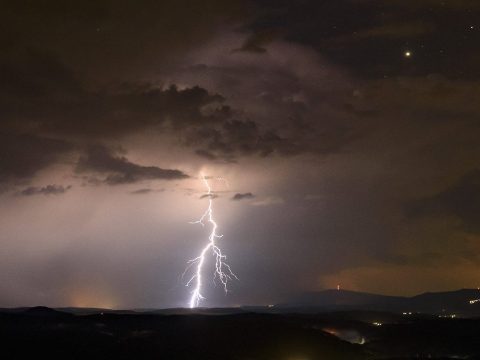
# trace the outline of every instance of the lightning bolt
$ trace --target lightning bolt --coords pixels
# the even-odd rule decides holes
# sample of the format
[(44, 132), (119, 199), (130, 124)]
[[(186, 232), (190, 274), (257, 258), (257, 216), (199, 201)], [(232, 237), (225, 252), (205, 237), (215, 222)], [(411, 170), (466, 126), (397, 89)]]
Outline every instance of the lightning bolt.
[(216, 243), (216, 240), (224, 236), (217, 233), (218, 227), (213, 215), (213, 201), (214, 195), (210, 185), (206, 176), (201, 174), (202, 180), (207, 190), (206, 195), (208, 199), (208, 207), (199, 220), (191, 222), (191, 224), (199, 224), (203, 226), (208, 222), (211, 226), (211, 231), (206, 245), (201, 251), (199, 256), (187, 262), (188, 266), (185, 270), (184, 275), (192, 266), (196, 265), (194, 273), (185, 286), (194, 285), (189, 304), (190, 308), (194, 308), (199, 306), (201, 300), (204, 299), (202, 292), (203, 279), (202, 274), (207, 254), (211, 251), (215, 261), (215, 268), (213, 277), (214, 283), (216, 278), (219, 279), (226, 293), (228, 292), (227, 283), (234, 278), (238, 279), (229, 266), (225, 261), (226, 257)]

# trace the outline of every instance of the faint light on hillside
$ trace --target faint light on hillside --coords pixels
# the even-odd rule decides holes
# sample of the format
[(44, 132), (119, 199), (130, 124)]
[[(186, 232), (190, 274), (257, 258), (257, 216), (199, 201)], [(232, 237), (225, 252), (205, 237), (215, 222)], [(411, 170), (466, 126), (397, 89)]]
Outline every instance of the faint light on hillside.
[(449, 314), (445, 315), (438, 315), (439, 318), (452, 318), (452, 319), (456, 318), (457, 315), (455, 314)]
[(320, 329), (323, 331), (339, 338), (342, 340), (349, 342), (353, 344), (358, 344), (362, 345), (365, 344), (366, 340), (357, 330), (353, 329), (343, 329), (325, 328)]

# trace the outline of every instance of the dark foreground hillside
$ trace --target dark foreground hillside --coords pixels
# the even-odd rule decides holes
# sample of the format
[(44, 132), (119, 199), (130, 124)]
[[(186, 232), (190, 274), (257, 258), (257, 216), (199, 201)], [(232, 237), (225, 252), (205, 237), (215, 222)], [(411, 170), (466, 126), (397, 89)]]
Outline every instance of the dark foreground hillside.
[(245, 313), (217, 315), (188, 314), (180, 315), (105, 313), (78, 315), (42, 308), (33, 308), (24, 310), (0, 312), (0, 333), (2, 358), (9, 359), (32, 358), (61, 359), (194, 359), (202, 360), (255, 359), (295, 360), (333, 359), (426, 358), (480, 358), (480, 320), (463, 319), (440, 319), (436, 317), (406, 317), (384, 313), (366, 312), (353, 312), (297, 315)]

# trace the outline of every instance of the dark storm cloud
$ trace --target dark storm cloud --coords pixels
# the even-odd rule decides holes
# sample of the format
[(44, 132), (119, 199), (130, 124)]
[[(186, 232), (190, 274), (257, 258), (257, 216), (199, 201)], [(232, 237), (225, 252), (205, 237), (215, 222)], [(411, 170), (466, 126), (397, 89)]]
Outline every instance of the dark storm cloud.
[[(382, 0), (362, 1), (353, 0), (323, 1), (310, 0), (297, 2), (289, 1), (274, 2), (266, 0), (256, 0), (262, 10), (249, 27), (256, 32), (279, 28), (283, 30), (282, 38), (314, 47), (333, 62), (347, 67), (359, 75), (369, 78), (403, 75), (423, 75), (431, 73), (439, 73), (450, 77), (463, 78), (480, 77), (480, 71), (473, 59), (478, 58), (478, 49), (470, 44), (480, 41), (480, 34), (476, 29), (476, 20), (480, 14), (480, 7), (476, 1), (413, 1), (386, 1)], [(412, 51), (416, 61), (407, 61), (402, 54), (407, 50)]]
[(198, 198), (201, 199), (206, 199), (204, 198), (214, 199), (219, 197), (219, 195), (215, 194), (204, 194), (206, 195), (202, 195)]
[[(4, 51), (0, 56), (0, 111), (2, 115), (0, 131), (10, 135), (25, 134), (34, 137), (52, 136), (65, 142), (72, 142), (80, 148), (93, 137), (100, 142), (106, 139), (116, 139), (137, 132), (153, 129), (163, 134), (172, 134), (199, 156), (212, 161), (235, 162), (241, 156), (292, 156), (307, 152), (335, 152), (349, 141), (350, 128), (332, 121), (332, 129), (322, 129), (316, 138), (309, 129), (311, 124), (295, 114), (296, 134), (277, 130), (275, 124), (262, 125), (255, 119), (241, 117), (242, 108), (232, 109), (224, 96), (195, 85), (179, 88), (173, 85), (168, 87), (143, 81), (130, 77), (128, 72), (117, 74), (117, 78), (108, 85), (99, 86), (95, 78), (110, 72), (101, 65), (111, 63), (114, 68), (118, 62), (102, 51), (104, 46), (116, 53), (133, 44), (130, 35), (112, 27), (122, 16), (131, 12), (126, 4), (113, 7), (108, 2), (86, 5), (75, 2), (67, 6), (54, 1), (45, 8), (34, 3), (28, 13), (22, 7), (12, 4), (7, 9), (3, 25), (8, 33), (19, 35), (17, 44), (4, 43)], [(241, 52), (263, 52), (273, 40), (285, 33), (283, 27), (257, 28), (240, 48)], [(178, 3), (168, 2), (161, 6), (147, 1), (145, 8), (150, 12), (142, 12), (134, 23), (148, 22), (155, 11), (172, 9), (180, 24), (191, 15), (177, 12)], [(85, 56), (75, 56), (76, 49), (71, 48), (71, 44), (53, 36), (59, 26), (65, 29), (67, 38), (79, 40)], [(33, 43), (28, 35), (33, 29), (18, 27), (14, 19), (24, 18), (38, 21), (37, 41)], [(212, 11), (221, 17), (232, 12), (236, 4), (225, 5), (212, 0)], [(38, 170), (55, 162), (56, 158), (46, 152), (34, 171), (29, 172), (30, 177)], [(145, 53), (134, 59), (131, 51), (120, 58), (121, 62), (130, 65), (147, 59)], [(132, 181), (118, 176), (110, 178), (109, 183)], [(108, 57), (109, 61), (92, 60), (91, 56)], [(186, 9), (198, 9), (197, 5), (187, 1)], [(161, 37), (160, 30), (155, 27), (151, 31)], [(308, 139), (297, 134), (311, 133)], [(298, 102), (296, 112), (301, 112), (301, 102)], [(141, 25), (137, 30), (137, 35), (145, 29)], [(279, 100), (271, 99), (272, 106)], [(145, 52), (152, 48), (145, 46)], [(141, 43), (145, 37), (139, 36)], [(13, 159), (16, 153), (10, 152)]]
[(251, 192), (246, 192), (248, 193), (236, 193), (231, 199), (235, 201), (237, 201), (247, 199), (251, 199), (255, 197)]
[[(0, 84), (0, 102), (3, 119), (0, 126), (11, 131), (26, 128), (66, 136), (105, 136), (112, 137), (151, 127), (164, 125), (170, 122), (173, 128), (181, 129), (195, 122), (206, 123), (219, 121), (230, 113), (221, 104), (224, 100), (220, 95), (209, 94), (207, 90), (195, 86), (179, 91), (174, 85), (164, 90), (147, 83), (126, 83), (107, 90), (88, 90), (74, 75), (72, 71), (52, 56), (47, 56), (36, 52), (26, 51), (19, 54), (16, 58), (0, 63), (0, 73), (3, 80)], [(208, 105), (214, 106), (207, 116), (202, 113), (202, 108)]]
[[(355, 98), (349, 106), (351, 111), (356, 116), (364, 118), (366, 122), (373, 119), (380, 119), (387, 116), (399, 117), (401, 122), (429, 126), (438, 125), (431, 134), (441, 132), (440, 127), (448, 125), (455, 127), (463, 125), (477, 129), (478, 125), (479, 111), (478, 102), (480, 98), (480, 85), (479, 81), (454, 80), (438, 75), (428, 75), (420, 77), (398, 77), (367, 82), (355, 92)], [(378, 128), (376, 123), (370, 130)], [(412, 136), (421, 136), (424, 134), (412, 134)], [(448, 140), (453, 143), (455, 139)]]
[(19, 179), (27, 179), (35, 175), (37, 171), (51, 164), (57, 160), (59, 156), (71, 149), (71, 145), (66, 141), (45, 137), (23, 134), (11, 134), (4, 132), (0, 132), (0, 182), (4, 182)]
[(195, 154), (208, 160), (212, 160), (211, 161), (219, 159), (218, 158), (218, 157), (210, 152), (205, 150), (199, 149), (195, 151)]
[(178, 170), (164, 169), (153, 166), (143, 166), (130, 162), (126, 157), (113, 155), (106, 147), (99, 145), (89, 147), (86, 156), (82, 156), (78, 162), (76, 169), (78, 173), (87, 172), (93, 172), (107, 175), (102, 181), (110, 185), (114, 185), (132, 183), (143, 180), (151, 179), (160, 180), (179, 180), (187, 178), (189, 176)]
[(160, 193), (165, 191), (166, 190), (162, 188), (158, 189), (146, 188), (140, 188), (142, 189), (135, 190), (130, 192), (130, 194), (135, 195), (142, 195), (154, 193)]
[(154, 190), (147, 188), (142, 188), (144, 189), (139, 189), (131, 192), (131, 194), (139, 195), (142, 194), (147, 194), (153, 192)]
[[(375, 3), (380, 6), (399, 7), (412, 9), (425, 8), (431, 10), (443, 11), (458, 10), (462, 10), (468, 12), (476, 9), (480, 9), (480, 4), (475, 0), (446, 0), (442, 1), (432, 0), (417, 1), (413, 0), (391, 0), (386, 3), (385, 0), (366, 0), (365, 2)], [(359, 2), (363, 0), (352, 0), (352, 2)]]
[(275, 39), (279, 37), (278, 31), (271, 29), (267, 29), (267, 30), (256, 32), (249, 36), (245, 41), (240, 48), (233, 50), (236, 51), (241, 51), (261, 54), (266, 52), (267, 50), (265, 46)]
[(300, 145), (289, 139), (280, 137), (274, 130), (261, 130), (255, 122), (247, 120), (226, 120), (219, 125), (221, 126), (194, 128), (188, 131), (187, 136), (187, 144), (195, 146), (203, 143), (206, 148), (195, 151), (197, 155), (214, 160), (220, 158), (226, 160), (233, 160), (236, 155), (257, 155), (264, 157), (274, 153), (283, 156), (290, 156), (302, 153), (307, 150), (304, 144)]
[(38, 194), (47, 195), (58, 195), (63, 194), (69, 190), (71, 189), (71, 185), (67, 186), (52, 184), (42, 187), (29, 187), (21, 191), (19, 194), (25, 196), (40, 195)]
[[(295, 155), (306, 149), (270, 129), (262, 129), (253, 120), (235, 120), (236, 112), (225, 104), (225, 98), (218, 94), (211, 94), (206, 89), (196, 86), (180, 89), (173, 85), (166, 88), (159, 88), (147, 83), (127, 83), (113, 88), (98, 90), (89, 90), (74, 76), (73, 72), (53, 57), (34, 52), (21, 52), (15, 60), (4, 61), (1, 73), (4, 81), (0, 84), (0, 99), (2, 118), (0, 129), (10, 139), (2, 145), (12, 147), (17, 133), (26, 133), (33, 138), (38, 138), (44, 134), (66, 140), (52, 140), (50, 144), (45, 144), (45, 153), (37, 155), (39, 162), (30, 157), (32, 170), (25, 169), (25, 176), (31, 176), (39, 169), (55, 161), (54, 155), (50, 156), (49, 145), (57, 144), (55, 151), (60, 152), (59, 144), (73, 141), (78, 146), (93, 139), (116, 139), (134, 132), (154, 129), (160, 133), (177, 135), (185, 146), (197, 147), (196, 154), (211, 160), (234, 161), (237, 156), (265, 156), (275, 153), (281, 155)], [(128, 178), (112, 177), (109, 182), (130, 182)], [(14, 163), (17, 151), (6, 151)], [(5, 173), (12, 164), (4, 164)], [(19, 159), (18, 163), (24, 163), (26, 159)]]
[(407, 214), (411, 217), (416, 218), (424, 216), (449, 216), (453, 215), (460, 219), (465, 227), (469, 231), (480, 232), (480, 169), (475, 169), (466, 174), (451, 186), (447, 189), (431, 197), (415, 201), (408, 205), (407, 210)]
[[(354, 34), (354, 38), (358, 39), (365, 38), (409, 38), (423, 35), (433, 33), (436, 29), (433, 23), (417, 22), (405, 23), (404, 21), (399, 23), (391, 23), (359, 31)], [(344, 40), (353, 40), (351, 36)], [(337, 41), (341, 39), (342, 38), (337, 38)]]
[(63, 62), (70, 63), (76, 73), (82, 73), (90, 81), (104, 83), (125, 79), (140, 78), (158, 68), (159, 64), (164, 67), (176, 62), (191, 48), (208, 40), (222, 24), (245, 17), (245, 4), (241, 1), (206, 0), (201, 2), (189, 0), (170, 0), (156, 1), (148, 0), (113, 2), (106, 0), (92, 1), (74, 0), (66, 2), (55, 0), (48, 0), (43, 2), (31, 1), (22, 2), (8, 1), (2, 3), (0, 41), (3, 57), (6, 50), (11, 51), (26, 48), (40, 48), (49, 53), (57, 54)]
[(61, 119), (61, 114), (58, 114), (58, 120), (44, 123), (45, 130), (77, 135), (102, 135), (113, 136), (162, 125), (171, 127), (175, 130), (180, 131), (196, 122), (204, 124), (220, 121), (224, 115), (222, 106), (207, 115), (201, 114), (201, 109), (206, 105), (222, 102), (223, 98), (218, 95), (211, 95), (204, 89), (197, 87), (180, 90), (173, 86), (163, 90), (146, 85), (127, 89), (116, 93), (98, 93), (79, 98), (73, 109), (67, 109), (73, 116), (67, 121)]
[(37, 112), (41, 112), (38, 116), (40, 117), (46, 112), (45, 105), (41, 103), (46, 100), (54, 101), (58, 101), (62, 99), (66, 101), (72, 96), (80, 96), (82, 89), (72, 70), (67, 67), (60, 61), (53, 56), (40, 50), (28, 49), (24, 49), (12, 54), (7, 53), (0, 56), (0, 74), (1, 78), (0, 89), (0, 101), (2, 105), (2, 115), (12, 115), (32, 116), (37, 115)]
[[(0, 132), (1, 136), (0, 181), (18, 178), (28, 180), (40, 170), (58, 161), (58, 156), (70, 149), (70, 142), (80, 148), (92, 138), (111, 139), (150, 127), (166, 127), (180, 132), (192, 123), (210, 124), (227, 111), (219, 105), (207, 115), (202, 114), (203, 106), (223, 103), (222, 97), (195, 86), (180, 90), (175, 87), (163, 88), (145, 83), (142, 71), (167, 63), (187, 50), (199, 40), (209, 38), (226, 16), (233, 19), (243, 13), (238, 3), (209, 0), (201, 4), (187, 0), (179, 7), (179, 1), (144, 1), (142, 5), (127, 2), (114, 4), (102, 0), (88, 4), (83, 1), (72, 1), (68, 3), (53, 0), (41, 3), (35, 2), (19, 3), (10, 1), (4, 4), (0, 17)], [(131, 181), (126, 178), (111, 178), (112, 182)], [(183, 30), (177, 32), (177, 26), (181, 26)]]

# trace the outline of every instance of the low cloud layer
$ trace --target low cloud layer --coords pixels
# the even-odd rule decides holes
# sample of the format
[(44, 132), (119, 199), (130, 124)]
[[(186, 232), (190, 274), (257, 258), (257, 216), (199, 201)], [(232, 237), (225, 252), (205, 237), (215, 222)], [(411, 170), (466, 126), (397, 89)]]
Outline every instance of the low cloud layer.
[(72, 187), (69, 185), (70, 186), (65, 186), (61, 185), (51, 184), (52, 185), (48, 185), (41, 187), (34, 187), (36, 186), (29, 187), (21, 191), (19, 194), (23, 196), (42, 195), (58, 195), (63, 194), (68, 191)]
[(101, 145), (93, 146), (88, 149), (85, 157), (81, 157), (75, 170), (79, 173), (83, 173), (87, 172), (105, 175), (101, 181), (109, 185), (115, 185), (132, 183), (143, 180), (179, 180), (188, 178), (188, 175), (179, 170), (165, 169), (153, 166), (144, 166), (132, 163), (125, 157), (112, 154), (108, 149)]
[(246, 192), (248, 193), (236, 193), (232, 198), (232, 200), (237, 201), (247, 199), (253, 199), (255, 196), (250, 192)]

